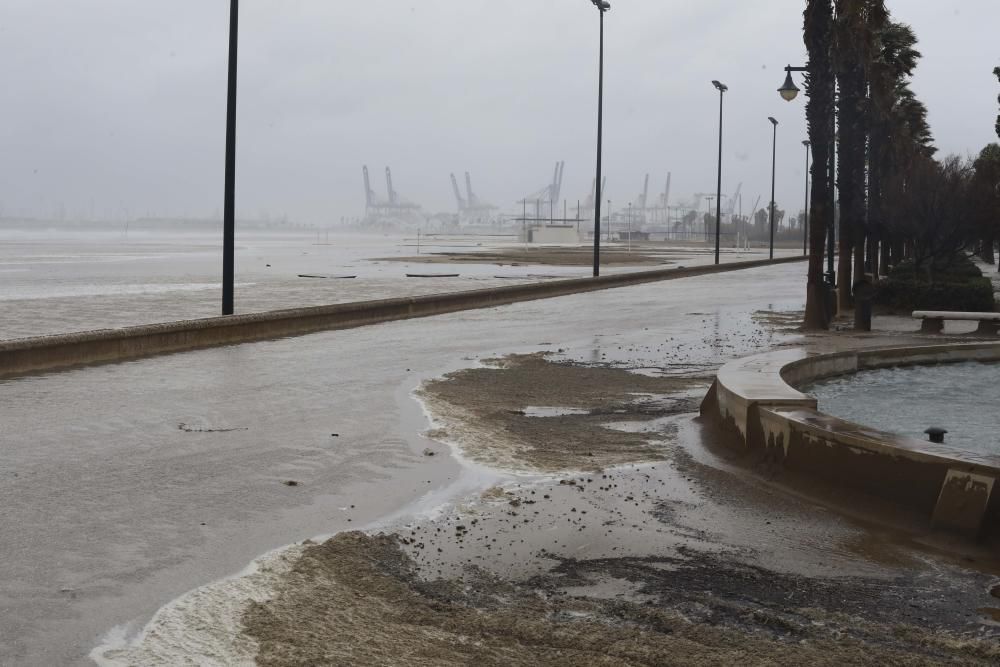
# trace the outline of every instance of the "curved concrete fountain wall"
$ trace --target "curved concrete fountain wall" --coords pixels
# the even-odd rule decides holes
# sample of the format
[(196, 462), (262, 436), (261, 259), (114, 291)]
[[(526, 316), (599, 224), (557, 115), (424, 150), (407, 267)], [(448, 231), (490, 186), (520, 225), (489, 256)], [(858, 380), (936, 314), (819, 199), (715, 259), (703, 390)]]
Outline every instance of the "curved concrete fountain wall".
[(743, 445), (767, 461), (893, 501), (927, 515), (934, 525), (970, 535), (1000, 534), (1000, 492), (992, 493), (1000, 472), (1000, 456), (984, 455), (881, 431), (823, 414), (818, 410), (816, 400), (795, 388), (831, 376), (884, 367), (969, 361), (1000, 361), (1000, 343), (972, 343), (856, 350), (831, 354), (810, 353), (799, 349), (761, 354), (732, 362), (723, 366), (700, 408), (703, 415), (717, 417), (737, 432)]

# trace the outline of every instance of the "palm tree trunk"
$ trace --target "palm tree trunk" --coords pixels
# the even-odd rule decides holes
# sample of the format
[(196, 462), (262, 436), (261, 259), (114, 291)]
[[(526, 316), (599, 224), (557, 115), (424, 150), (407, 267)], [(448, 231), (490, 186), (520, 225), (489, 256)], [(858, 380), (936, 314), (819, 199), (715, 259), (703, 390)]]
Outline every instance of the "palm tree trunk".
[(992, 234), (988, 234), (986, 238), (983, 241), (981, 257), (984, 262), (992, 265), (995, 261), (994, 250), (994, 241)]
[(891, 244), (888, 240), (883, 239), (880, 245), (880, 274), (884, 276), (888, 276), (891, 266)]
[(831, 58), (833, 12), (830, 0), (807, 0), (804, 16), (804, 39), (809, 58), (806, 87), (809, 98), (806, 109), (807, 122), (812, 155), (810, 204), (809, 255), (805, 318), (804, 325), (806, 329), (829, 329), (829, 319), (827, 315), (827, 287), (823, 280), (823, 259), (827, 228), (832, 222), (833, 212), (828, 194), (833, 179), (828, 167), (832, 144), (832, 132), (830, 120), (833, 114), (835, 82)]
[(839, 167), (837, 175), (840, 207), (840, 231), (838, 273), (838, 293), (840, 310), (844, 311), (853, 304), (852, 289), (854, 281), (865, 273), (865, 242), (867, 234), (865, 227), (865, 174), (867, 139), (868, 135), (865, 110), (867, 96), (865, 35), (867, 27), (863, 1), (857, 0), (835, 0), (836, 10), (833, 57), (839, 87), (838, 112), (839, 120), (838, 145)]

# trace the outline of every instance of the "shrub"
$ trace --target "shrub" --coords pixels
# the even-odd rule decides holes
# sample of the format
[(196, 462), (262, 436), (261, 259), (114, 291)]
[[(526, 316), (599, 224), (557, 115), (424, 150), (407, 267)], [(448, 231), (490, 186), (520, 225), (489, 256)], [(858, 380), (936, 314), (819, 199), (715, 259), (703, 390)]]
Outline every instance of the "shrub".
[(995, 311), (996, 305), (991, 282), (966, 255), (959, 255), (938, 260), (930, 268), (930, 279), (926, 268), (915, 268), (911, 262), (905, 262), (893, 268), (888, 277), (877, 282), (874, 304), (891, 311), (934, 310), (965, 311)]

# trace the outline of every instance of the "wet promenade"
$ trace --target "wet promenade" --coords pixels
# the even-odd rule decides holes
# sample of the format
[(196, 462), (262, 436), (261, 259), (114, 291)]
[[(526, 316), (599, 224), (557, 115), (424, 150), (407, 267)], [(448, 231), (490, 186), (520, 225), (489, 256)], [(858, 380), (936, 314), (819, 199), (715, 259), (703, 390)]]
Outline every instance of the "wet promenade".
[[(136, 630), (164, 603), (198, 585), (237, 572), (260, 553), (307, 537), (365, 525), (408, 508), (430, 492), (444, 493), (458, 478), (460, 468), (446, 457), (423, 457), (425, 420), (410, 392), (424, 379), (469, 364), (469, 359), (565, 347), (592, 361), (626, 358), (656, 367), (661, 360), (652, 349), (668, 340), (684, 348), (690, 362), (708, 367), (767, 346), (769, 339), (750, 317), (757, 309), (801, 307), (802, 263), (625, 288), (424, 319), (195, 352), (1, 382), (0, 420), (5, 452), (0, 474), (0, 532), (5, 537), (0, 548), (0, 664), (86, 664), (85, 655), (110, 628), (131, 623)], [(621, 333), (650, 342), (649, 351), (619, 348)]]

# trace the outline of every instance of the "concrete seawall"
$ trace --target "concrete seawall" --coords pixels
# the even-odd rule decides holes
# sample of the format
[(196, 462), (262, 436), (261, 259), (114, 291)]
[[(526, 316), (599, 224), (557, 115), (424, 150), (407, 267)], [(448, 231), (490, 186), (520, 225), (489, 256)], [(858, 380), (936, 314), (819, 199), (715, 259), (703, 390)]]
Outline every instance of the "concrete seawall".
[(356, 327), (396, 320), (428, 316), (657, 281), (696, 276), (802, 261), (803, 257), (787, 258), (614, 274), (595, 278), (579, 278), (421, 296), (349, 303), (182, 321), (140, 326), (20, 339), (0, 342), (0, 377), (54, 370), (77, 365), (119, 361), (214, 346), (293, 336), (324, 330)]
[(974, 537), (1000, 534), (1000, 494), (992, 491), (1000, 475), (1000, 457), (980, 454), (881, 431), (820, 413), (816, 400), (795, 388), (826, 377), (885, 367), (967, 361), (1000, 361), (1000, 343), (990, 342), (857, 350), (830, 354), (812, 354), (802, 350), (787, 350), (752, 356), (723, 366), (702, 405), (701, 414), (721, 420), (737, 433), (744, 446), (763, 461), (883, 498), (928, 517), (932, 525)]

